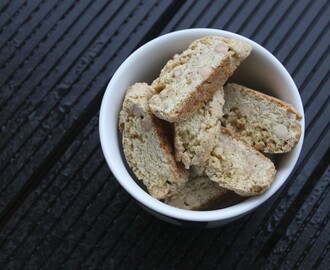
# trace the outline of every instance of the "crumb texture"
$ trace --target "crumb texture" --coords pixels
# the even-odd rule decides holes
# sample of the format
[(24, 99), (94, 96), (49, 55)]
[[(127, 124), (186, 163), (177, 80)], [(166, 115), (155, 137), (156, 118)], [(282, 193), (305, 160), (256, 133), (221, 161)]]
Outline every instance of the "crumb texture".
[(174, 123), (174, 131), (175, 135), (174, 139), (176, 160), (181, 162), (181, 160), (187, 169), (192, 165), (204, 166), (208, 159), (212, 150), (216, 145), (220, 135), (220, 120), (223, 114), (224, 96), (222, 87), (220, 87), (210, 101), (208, 102), (191, 117), (186, 120), (180, 122)]
[(276, 171), (273, 163), (259, 152), (242, 141), (239, 137), (229, 130), (225, 128), (221, 128), (221, 135), (217, 145), (212, 152), (205, 170), (206, 175), (221, 186), (233, 191), (242, 196), (250, 196), (262, 194), (264, 192), (270, 187), (274, 179)]
[(148, 101), (151, 96), (155, 94), (153, 89), (145, 83), (136, 83), (128, 89), (123, 103), (123, 107), (120, 113), (119, 128), (122, 133), (123, 150), (128, 164), (138, 179), (142, 180), (148, 191), (154, 198), (161, 199), (170, 196), (178, 192), (183, 186), (188, 179), (188, 171), (180, 164), (176, 163), (174, 156), (174, 152), (170, 142), (167, 127), (164, 122), (156, 118), (149, 110)]
[(225, 96), (224, 115), (222, 122), (227, 128), (239, 134), (243, 140), (258, 150), (267, 153), (283, 153), (288, 152), (293, 149), (298, 142), (301, 134), (301, 127), (299, 123), (301, 116), (293, 106), (275, 98), (261, 93), (237, 84), (227, 84), (224, 88)]
[(165, 202), (170, 205), (178, 208), (190, 210), (203, 210), (207, 208), (218, 201), (229, 195), (230, 191), (221, 187), (216, 183), (212, 181), (206, 176), (190, 178), (184, 188), (177, 194), (169, 198), (165, 199)]
[(159, 77), (151, 84), (158, 94), (154, 95), (150, 100), (150, 107), (152, 112), (158, 117), (170, 122), (178, 122), (186, 119), (190, 117), (208, 101), (214, 94), (216, 90), (224, 84), (238, 66), (251, 52), (251, 46), (246, 42), (239, 40), (217, 36), (208, 36), (192, 42), (188, 49), (184, 51), (180, 54), (176, 54), (165, 66), (161, 71)]

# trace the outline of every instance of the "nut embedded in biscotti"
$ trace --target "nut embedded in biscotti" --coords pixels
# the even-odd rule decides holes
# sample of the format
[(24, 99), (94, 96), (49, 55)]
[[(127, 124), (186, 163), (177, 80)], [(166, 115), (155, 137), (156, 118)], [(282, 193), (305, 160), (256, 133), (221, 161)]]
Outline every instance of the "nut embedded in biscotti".
[(254, 196), (264, 193), (271, 185), (274, 179), (276, 171), (275, 167), (271, 160), (267, 158), (259, 152), (241, 140), (241, 138), (228, 129), (221, 127), (221, 135), (217, 145), (212, 152), (205, 169), (205, 173), (211, 180), (216, 182), (222, 187), (233, 191), (239, 195), (244, 196)]
[(193, 165), (204, 166), (209, 157), (212, 150), (217, 144), (220, 134), (220, 122), (223, 112), (224, 98), (223, 89), (221, 86), (216, 92), (210, 101), (209, 101), (192, 116), (184, 121), (174, 123), (174, 134), (175, 154), (176, 160), (183, 163), (187, 169)]
[(227, 84), (224, 88), (225, 93), (224, 118), (223, 124), (229, 129), (239, 134), (243, 140), (253, 146), (257, 149), (265, 153), (285, 153), (291, 151), (298, 142), (301, 134), (301, 128), (300, 124), (301, 116), (297, 110), (292, 105), (262, 93), (237, 84)]

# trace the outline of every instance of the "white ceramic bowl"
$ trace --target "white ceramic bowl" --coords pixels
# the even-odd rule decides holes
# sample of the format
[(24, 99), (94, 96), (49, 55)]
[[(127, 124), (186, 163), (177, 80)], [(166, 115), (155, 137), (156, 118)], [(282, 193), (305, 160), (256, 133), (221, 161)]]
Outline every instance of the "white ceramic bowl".
[(101, 145), (106, 160), (113, 174), (121, 185), (141, 206), (154, 215), (173, 224), (188, 225), (198, 227), (212, 227), (227, 223), (248, 213), (263, 203), (275, 193), (285, 182), (294, 168), (302, 148), (305, 125), (304, 117), (301, 122), (302, 134), (299, 142), (292, 152), (283, 155), (277, 166), (278, 171), (274, 182), (269, 190), (260, 196), (250, 198), (242, 202), (223, 209), (208, 211), (192, 211), (175, 208), (153, 198), (140, 187), (131, 176), (125, 164), (124, 157), (121, 150), (121, 137), (118, 130), (118, 119), (125, 93), (128, 87), (136, 82), (150, 82), (158, 76), (161, 69), (164, 65), (173, 55), (186, 49), (192, 41), (207, 35), (217, 35), (242, 39), (252, 45), (253, 49), (251, 54), (241, 65), (230, 80), (267, 93), (292, 104), (304, 116), (304, 112), (301, 98), (295, 84), (290, 75), (280, 62), (267, 50), (253, 41), (237, 34), (225, 31), (213, 29), (190, 29), (170, 33), (159, 37), (147, 43), (130, 55), (118, 69), (109, 83), (104, 95), (100, 111), (99, 126)]

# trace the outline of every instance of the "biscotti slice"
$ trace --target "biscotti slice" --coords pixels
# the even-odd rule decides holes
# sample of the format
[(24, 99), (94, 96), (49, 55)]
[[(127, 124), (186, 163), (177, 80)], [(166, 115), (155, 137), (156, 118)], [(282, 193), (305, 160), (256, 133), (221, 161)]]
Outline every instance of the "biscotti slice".
[(189, 210), (204, 210), (211, 206), (217, 202), (223, 199), (231, 193), (231, 191), (221, 187), (216, 183), (210, 180), (206, 175), (202, 177), (197, 177), (189, 180), (181, 191), (171, 197), (165, 199), (165, 203), (178, 208)]
[(154, 95), (150, 100), (149, 105), (152, 112), (158, 117), (170, 122), (178, 122), (189, 118), (213, 96), (216, 90), (224, 84), (238, 66), (251, 52), (251, 46), (247, 43), (241, 40), (216, 36), (207, 36), (191, 43), (187, 50), (169, 60), (165, 66), (161, 71), (159, 77), (151, 84), (159, 94)]
[(224, 88), (225, 94), (224, 117), (222, 123), (228, 128), (239, 134), (248, 144), (265, 153), (284, 153), (292, 150), (299, 140), (301, 133), (301, 128), (299, 121), (302, 117), (292, 105), (262, 93), (237, 84), (227, 84)]
[(274, 164), (267, 158), (259, 152), (241, 140), (238, 136), (228, 129), (221, 127), (221, 135), (217, 145), (212, 152), (205, 170), (206, 175), (221, 186), (233, 191), (242, 196), (251, 196), (261, 194), (267, 190), (273, 182), (276, 172)]
[(217, 143), (220, 135), (220, 120), (223, 114), (223, 110), (222, 109), (224, 104), (223, 89), (221, 86), (210, 101), (209, 101), (192, 116), (185, 120), (180, 122), (174, 123), (174, 135), (175, 154), (176, 160), (182, 162), (187, 169), (192, 165), (204, 166), (209, 157), (212, 150)]
[(122, 133), (122, 137), (123, 151), (129, 166), (139, 180), (142, 180), (148, 191), (154, 198), (161, 199), (170, 196), (178, 192), (183, 186), (188, 179), (188, 171), (184, 169), (183, 165), (176, 163), (173, 148), (170, 141), (170, 134), (168, 134), (168, 128), (162, 120), (156, 118), (149, 110), (148, 101), (150, 97), (154, 94), (154, 90), (145, 83), (136, 83), (128, 89), (124, 100), (122, 109), (120, 113), (119, 128)]

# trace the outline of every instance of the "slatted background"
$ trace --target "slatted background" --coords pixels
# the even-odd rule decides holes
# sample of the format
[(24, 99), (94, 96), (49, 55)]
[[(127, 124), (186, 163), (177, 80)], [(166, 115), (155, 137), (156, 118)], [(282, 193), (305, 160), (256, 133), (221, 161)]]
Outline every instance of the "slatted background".
[[(0, 181), (0, 269), (215, 269), (329, 269), (330, 261), (330, 161), (329, 144), (330, 139), (329, 70), (330, 2), (326, 0), (304, 1), (285, 0), (185, 1), (58, 0), (1, 0), (0, 5)], [(103, 158), (98, 138), (98, 113), (103, 93), (116, 68), (137, 48), (149, 40), (170, 31), (195, 27), (209, 27), (233, 31), (255, 40), (274, 54), (286, 67), (294, 79), (302, 96), (306, 114), (306, 139), (300, 159), (287, 184), (269, 201), (256, 211), (241, 219), (225, 226), (213, 229), (190, 229), (178, 227), (159, 221), (141, 209), (115, 181)]]

